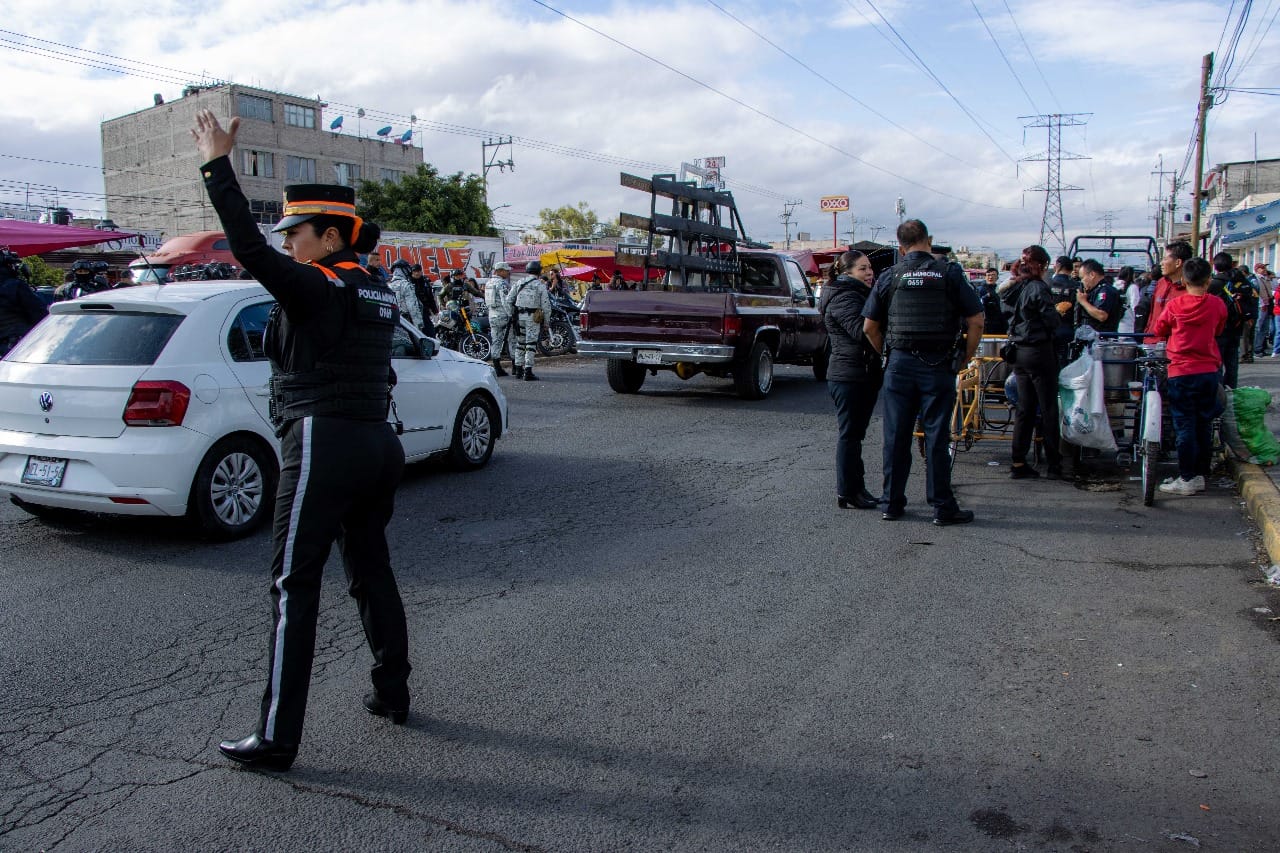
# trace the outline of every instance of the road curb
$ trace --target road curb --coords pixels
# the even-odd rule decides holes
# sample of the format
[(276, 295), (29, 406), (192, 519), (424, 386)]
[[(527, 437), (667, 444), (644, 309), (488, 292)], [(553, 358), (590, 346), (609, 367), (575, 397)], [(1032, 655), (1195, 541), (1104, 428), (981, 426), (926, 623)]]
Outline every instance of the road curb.
[(1229, 451), (1226, 455), (1227, 464), (1245, 502), (1247, 510), (1261, 531), (1264, 544), (1271, 564), (1280, 564), (1280, 490), (1260, 465), (1238, 460)]

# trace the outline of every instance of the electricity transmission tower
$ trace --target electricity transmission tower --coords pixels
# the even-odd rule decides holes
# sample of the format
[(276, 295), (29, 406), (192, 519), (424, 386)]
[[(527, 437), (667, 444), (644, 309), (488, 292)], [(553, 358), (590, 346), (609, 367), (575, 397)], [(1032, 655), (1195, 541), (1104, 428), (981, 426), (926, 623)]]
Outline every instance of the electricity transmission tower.
[(1045, 203), (1040, 234), (1040, 244), (1046, 248), (1052, 243), (1058, 247), (1059, 253), (1065, 253), (1066, 244), (1061, 195), (1062, 191), (1081, 191), (1081, 186), (1063, 185), (1061, 181), (1061, 164), (1063, 160), (1090, 159), (1082, 155), (1063, 152), (1061, 146), (1061, 132), (1063, 127), (1082, 126), (1086, 124), (1091, 113), (1051, 114), (1031, 116), (1019, 116), (1020, 120), (1029, 121), (1024, 126), (1024, 136), (1026, 129), (1045, 128), (1048, 132), (1048, 148), (1042, 155), (1023, 158), (1021, 162), (1047, 162), (1047, 178), (1044, 184), (1034, 187), (1028, 191), (1045, 193)]

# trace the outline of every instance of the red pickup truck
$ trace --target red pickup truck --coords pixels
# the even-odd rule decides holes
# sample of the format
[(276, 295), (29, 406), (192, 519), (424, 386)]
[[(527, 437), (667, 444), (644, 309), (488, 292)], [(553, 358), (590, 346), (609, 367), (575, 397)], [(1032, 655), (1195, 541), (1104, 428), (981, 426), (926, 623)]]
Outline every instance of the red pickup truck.
[[(812, 365), (816, 379), (825, 381), (828, 359), (827, 333), (812, 290), (797, 261), (780, 253), (737, 248), (739, 222), (730, 193), (701, 188), (658, 174), (651, 180), (623, 175), (623, 185), (650, 190), (654, 198), (672, 198), (676, 209), (670, 217), (652, 212), (648, 219), (622, 214), (621, 225), (649, 230), (650, 239), (643, 265), (665, 272), (664, 284), (647, 281), (636, 291), (589, 291), (581, 309), (579, 354), (607, 359), (608, 384), (618, 393), (638, 393), (646, 377), (665, 369), (685, 380), (700, 373), (732, 379), (740, 397), (763, 400), (772, 388), (775, 363)], [(667, 236), (674, 251), (654, 251), (656, 237)], [(728, 207), (727, 227), (716, 214), (720, 207)]]

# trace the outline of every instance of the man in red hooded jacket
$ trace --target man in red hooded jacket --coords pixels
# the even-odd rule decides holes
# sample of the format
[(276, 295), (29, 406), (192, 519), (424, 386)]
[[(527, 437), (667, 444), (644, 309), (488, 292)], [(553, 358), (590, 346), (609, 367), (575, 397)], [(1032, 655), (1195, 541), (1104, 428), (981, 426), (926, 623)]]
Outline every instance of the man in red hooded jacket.
[(1166, 245), (1161, 265), (1162, 276), (1156, 285), (1150, 311), (1145, 328), (1149, 334), (1154, 333), (1157, 321), (1171, 299), (1183, 293), (1183, 265), (1195, 255), (1190, 244), (1185, 241), (1175, 241)]

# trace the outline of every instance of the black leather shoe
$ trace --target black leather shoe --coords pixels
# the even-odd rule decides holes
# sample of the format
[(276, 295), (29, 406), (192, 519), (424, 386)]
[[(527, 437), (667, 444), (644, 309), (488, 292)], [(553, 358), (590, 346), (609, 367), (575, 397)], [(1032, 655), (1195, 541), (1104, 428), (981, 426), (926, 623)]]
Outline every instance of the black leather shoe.
[(289, 770), (296, 757), (297, 746), (284, 745), (263, 739), (255, 733), (237, 741), (224, 741), (219, 744), (219, 750), (228, 758), (246, 766), (279, 771)]
[(507, 371), (502, 368), (500, 361), (494, 359), (492, 363), (494, 368), (496, 376), (500, 377), (504, 377), (509, 375)]
[(526, 369), (523, 374), (523, 381), (538, 381), (540, 378), (533, 373), (532, 369)]
[(955, 512), (944, 515), (934, 515), (933, 524), (939, 526), (946, 526), (969, 523), (973, 521), (975, 517), (974, 512), (970, 510), (956, 510)]
[(1035, 479), (1040, 477), (1040, 473), (1034, 468), (1026, 464), (1018, 466), (1012, 466), (1010, 474), (1010, 478), (1015, 480), (1020, 479)]
[(519, 379), (523, 379), (525, 371), (523, 367), (519, 366), (514, 366), (512, 372), (515, 378)]
[(899, 509), (895, 510), (891, 509), (887, 509), (882, 514), (882, 520), (887, 521), (893, 521), (900, 520), (905, 515), (905, 510)]
[(381, 717), (388, 717), (395, 725), (403, 725), (407, 722), (408, 708), (397, 709), (382, 700), (374, 691), (365, 695), (363, 699), (363, 705), (370, 714)]
[(851, 498), (837, 497), (837, 503), (839, 508), (844, 509), (851, 507), (858, 509), (873, 509), (879, 506), (879, 501), (864, 490), (858, 490)]

